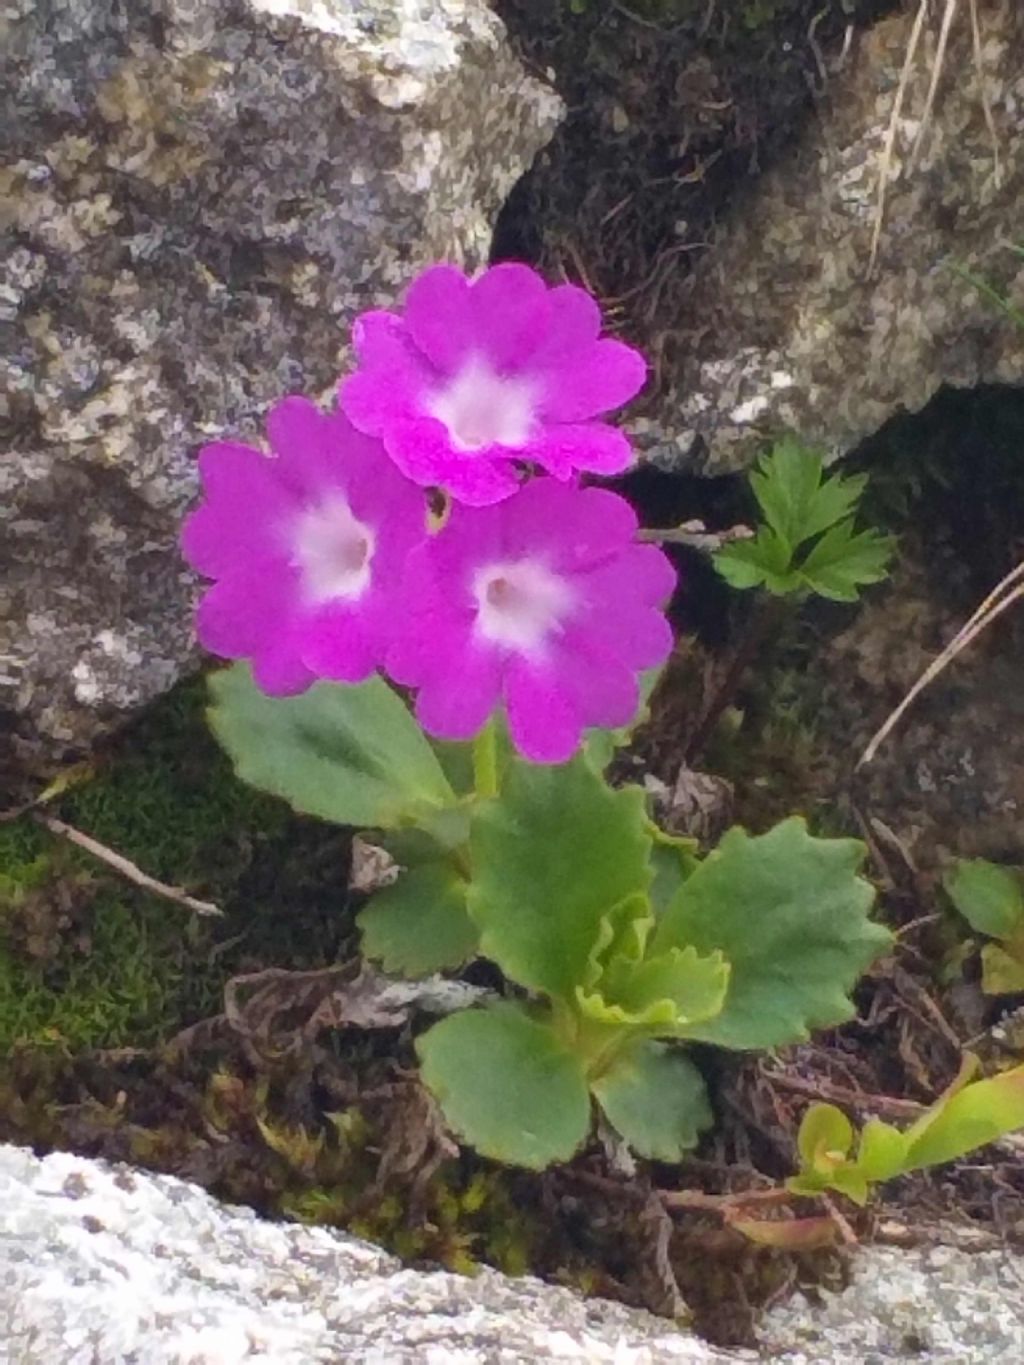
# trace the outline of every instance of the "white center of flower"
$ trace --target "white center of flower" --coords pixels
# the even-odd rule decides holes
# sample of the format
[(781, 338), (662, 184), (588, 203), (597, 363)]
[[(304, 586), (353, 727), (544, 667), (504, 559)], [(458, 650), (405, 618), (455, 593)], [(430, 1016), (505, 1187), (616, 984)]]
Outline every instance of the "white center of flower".
[(432, 395), (428, 409), (430, 414), (446, 425), (453, 447), (460, 452), (474, 452), (494, 443), (516, 448), (525, 444), (532, 430), (534, 411), (534, 387), (528, 380), (499, 375), (480, 356), (471, 356), (448, 386)]
[(547, 638), (558, 629), (574, 603), (574, 594), (570, 584), (536, 561), (523, 560), (515, 563), (493, 564), (478, 571), (474, 584), (474, 594), (478, 603), (477, 631), (487, 641), (525, 652), (532, 652), (542, 647)]
[(294, 530), (292, 543), (293, 560), (300, 572), (305, 595), (313, 604), (342, 599), (351, 601), (359, 598), (369, 585), (374, 547), (373, 531), (355, 518), (345, 497), (340, 492), (332, 494), (316, 505), (304, 510)]

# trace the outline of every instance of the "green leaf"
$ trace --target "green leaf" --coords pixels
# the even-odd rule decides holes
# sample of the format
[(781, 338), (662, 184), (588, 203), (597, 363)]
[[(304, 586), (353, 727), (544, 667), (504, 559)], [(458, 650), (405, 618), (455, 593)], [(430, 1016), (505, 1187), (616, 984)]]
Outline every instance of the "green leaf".
[(485, 1157), (534, 1169), (569, 1160), (586, 1137), (590, 1126), (590, 1099), (582, 1065), (565, 1047), (547, 1024), (531, 1017), (519, 1005), (503, 1004), (456, 1013), (436, 1024), (416, 1041), (424, 1082), (436, 1098), (451, 1128)]
[(787, 546), (791, 554), (804, 542), (851, 515), (865, 488), (866, 476), (826, 476), (821, 455), (805, 447), (791, 436), (779, 441), (750, 476), (750, 483), (767, 523)]
[(940, 1100), (927, 1116), (905, 1133), (908, 1148), (903, 1169), (909, 1171), (953, 1160), (1024, 1127), (1024, 1065), (1001, 1074), (969, 1084)]
[(481, 954), (492, 959), (508, 977), (529, 988), (571, 1000), (576, 986), (585, 982), (604, 916), (628, 895), (646, 889), (650, 876), (645, 794), (638, 787), (611, 789), (581, 754), (560, 766), (531, 765), (517, 760), (510, 766), (500, 797), (480, 807), (474, 816), (470, 840), (473, 874), (468, 909), (481, 930)]
[(646, 1039), (620, 1052), (607, 1071), (592, 1083), (592, 1088), (610, 1123), (640, 1156), (654, 1160), (675, 1161), (696, 1145), (700, 1132), (711, 1126), (712, 1116), (703, 1079), (697, 1069), (685, 1056), (665, 1045)]
[(1013, 994), (1024, 991), (1024, 943), (1022, 943), (1020, 956), (1014, 956), (996, 944), (988, 944), (983, 947), (981, 953), (982, 975), (982, 991), (990, 995)]
[(321, 682), (295, 698), (268, 697), (257, 688), (246, 665), (240, 663), (214, 674), (210, 681), (213, 703), (208, 713), (212, 730), (232, 758), (239, 776), (251, 785), (284, 798), (295, 810), (343, 825), (385, 828), (416, 821), (425, 811), (454, 802), (455, 796), (428, 742), (400, 697), (378, 676), (355, 687)]
[(834, 1169), (836, 1165), (846, 1161), (853, 1143), (853, 1128), (847, 1116), (833, 1104), (816, 1103), (809, 1106), (802, 1119), (798, 1133), (797, 1142), (799, 1154), (804, 1167), (815, 1170), (828, 1171)]
[(1009, 939), (1024, 927), (1024, 881), (1015, 871), (983, 859), (960, 859), (944, 877), (944, 886), (954, 905), (975, 930), (997, 939)]
[(380, 962), (386, 971), (416, 977), (459, 967), (476, 954), (478, 943), (478, 932), (466, 909), (467, 884), (449, 862), (423, 863), (401, 874), (395, 883), (377, 892), (357, 916), (364, 955)]
[(691, 947), (683, 949), (673, 948), (658, 956), (637, 963), (613, 959), (591, 993), (577, 990), (577, 999), (582, 1013), (602, 1022), (643, 1029), (658, 1037), (690, 1037), (694, 1025), (713, 1018), (721, 1012), (729, 981), (729, 965), (719, 952), (702, 957)]
[(717, 1018), (693, 1027), (692, 1038), (733, 1048), (763, 1048), (805, 1040), (812, 1029), (833, 1026), (850, 1018), (854, 1010), (847, 995), (863, 971), (892, 941), (889, 932), (867, 919), (875, 894), (870, 884), (857, 875), (866, 849), (857, 840), (812, 838), (802, 818), (791, 817), (760, 837), (752, 837), (740, 828), (731, 830), (682, 885), (671, 907), (658, 922), (648, 954), (653, 955), (673, 947), (692, 945), (704, 956), (720, 950), (732, 966), (725, 1006)]
[(868, 1182), (878, 1182), (890, 1179), (902, 1172), (905, 1168), (908, 1143), (904, 1133), (881, 1120), (872, 1117), (862, 1129), (856, 1166)]
[(850, 602), (857, 600), (860, 588), (885, 579), (894, 544), (893, 538), (872, 529), (854, 532), (851, 520), (831, 527), (812, 548), (800, 567), (801, 576), (809, 588), (819, 595), (834, 600)]
[(753, 538), (729, 543), (714, 553), (713, 560), (716, 569), (731, 586), (737, 589), (747, 589), (763, 586), (776, 595), (788, 595), (799, 590), (802, 584), (801, 576), (792, 566), (793, 550), (771, 527), (761, 526)]
[(700, 864), (697, 840), (682, 837), (670, 836), (654, 827), (652, 831), (654, 842), (651, 855), (653, 875), (650, 891), (650, 901), (656, 917), (661, 915), (668, 907), (684, 882)]

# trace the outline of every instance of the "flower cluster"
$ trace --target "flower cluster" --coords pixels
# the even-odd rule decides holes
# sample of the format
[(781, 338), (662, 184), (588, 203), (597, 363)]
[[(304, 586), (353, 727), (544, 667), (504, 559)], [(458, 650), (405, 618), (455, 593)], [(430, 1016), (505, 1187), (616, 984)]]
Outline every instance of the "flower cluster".
[[(320, 678), (355, 684), (381, 669), (397, 682), (417, 689), (416, 713), (425, 730), (442, 739), (469, 739), (504, 705), (513, 742), (528, 759), (558, 763), (572, 756), (586, 727), (625, 725), (637, 712), (637, 673), (666, 659), (672, 643), (662, 609), (674, 585), (673, 569), (659, 549), (636, 543), (636, 519), (627, 501), (604, 489), (580, 486), (579, 474), (617, 474), (631, 462), (627, 437), (598, 418), (637, 394), (647, 370), (637, 351), (600, 334), (600, 311), (590, 295), (573, 285), (550, 288), (527, 266), (502, 263), (472, 281), (451, 265), (434, 266), (413, 282), (401, 314), (372, 310), (357, 320), (354, 337), (359, 367), (340, 387), (340, 412), (327, 415), (302, 397), (284, 398), (268, 415), (269, 457), (246, 445), (224, 442), (207, 446), (199, 456), (204, 499), (185, 524), (181, 543), (191, 565), (214, 582), (198, 607), (197, 628), (203, 646), (226, 658), (250, 658), (256, 683), (270, 695), (296, 694)], [(424, 488), (444, 491), (447, 511), (437, 527)]]

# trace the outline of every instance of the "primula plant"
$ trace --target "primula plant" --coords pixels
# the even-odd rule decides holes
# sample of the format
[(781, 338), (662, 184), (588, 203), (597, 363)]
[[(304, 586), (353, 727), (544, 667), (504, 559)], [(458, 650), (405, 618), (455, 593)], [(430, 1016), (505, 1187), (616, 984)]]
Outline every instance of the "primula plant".
[[(412, 284), (401, 312), (369, 312), (355, 323), (356, 370), (341, 383), (341, 411), (327, 415), (297, 396), (281, 401), (268, 417), (269, 454), (233, 442), (207, 446), (200, 459), (204, 498), (183, 529), (188, 560), (213, 582), (198, 609), (198, 636), (212, 652), (239, 662), (213, 677), (212, 725), (245, 779), (312, 815), (358, 829), (399, 871), (360, 911), (363, 952), (390, 972), (414, 977), (459, 970), (478, 957), (498, 966), (504, 985), (491, 1002), (447, 1016), (417, 1038), (423, 1078), (455, 1132), (488, 1156), (534, 1168), (567, 1159), (588, 1139), (596, 1111), (641, 1155), (671, 1161), (694, 1144), (711, 1117), (703, 1080), (685, 1045), (696, 1042), (740, 1049), (783, 1046), (851, 1017), (850, 989), (890, 939), (869, 917), (874, 892), (859, 873), (864, 850), (855, 840), (813, 838), (797, 817), (756, 838), (735, 828), (707, 855), (654, 825), (643, 788), (610, 785), (604, 771), (641, 711), (641, 699), (673, 647), (665, 609), (676, 580), (662, 551), (637, 540), (637, 518), (625, 499), (585, 479), (623, 471), (631, 459), (627, 437), (602, 419), (640, 390), (647, 369), (638, 352), (601, 334), (598, 305), (575, 285), (550, 288), (526, 266), (498, 265), (471, 281), (452, 266), (434, 266)], [(791, 545), (847, 522), (855, 498), (830, 492), (810, 465)], [(773, 535), (792, 524), (775, 499)]]
[(985, 994), (996, 995), (1024, 992), (1024, 876), (1019, 870), (980, 859), (964, 859), (956, 862), (944, 878), (944, 886), (954, 906), (976, 931), (986, 937), (980, 953), (982, 971), (981, 984)]

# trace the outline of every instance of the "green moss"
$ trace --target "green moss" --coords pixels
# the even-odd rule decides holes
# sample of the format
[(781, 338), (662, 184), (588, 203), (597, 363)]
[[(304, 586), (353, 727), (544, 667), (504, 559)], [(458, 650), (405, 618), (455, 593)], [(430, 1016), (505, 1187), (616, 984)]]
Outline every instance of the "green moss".
[[(70, 1049), (149, 1046), (219, 1009), (224, 979), (238, 968), (271, 965), (317, 965), (331, 960), (344, 933), (342, 891), (326, 906), (331, 882), (344, 884), (346, 848), (340, 832), (296, 820), (285, 806), (242, 785), (205, 729), (205, 685), (196, 681), (178, 688), (121, 741), (92, 777), (68, 791), (53, 809), (67, 822), (128, 857), (147, 873), (221, 904), (226, 913), (221, 920), (203, 919), (182, 908), (139, 891), (84, 853), (51, 836), (29, 817), (0, 827), (0, 1049), (20, 1044), (61, 1044)], [(315, 894), (320, 906), (307, 916), (295, 915)]]

